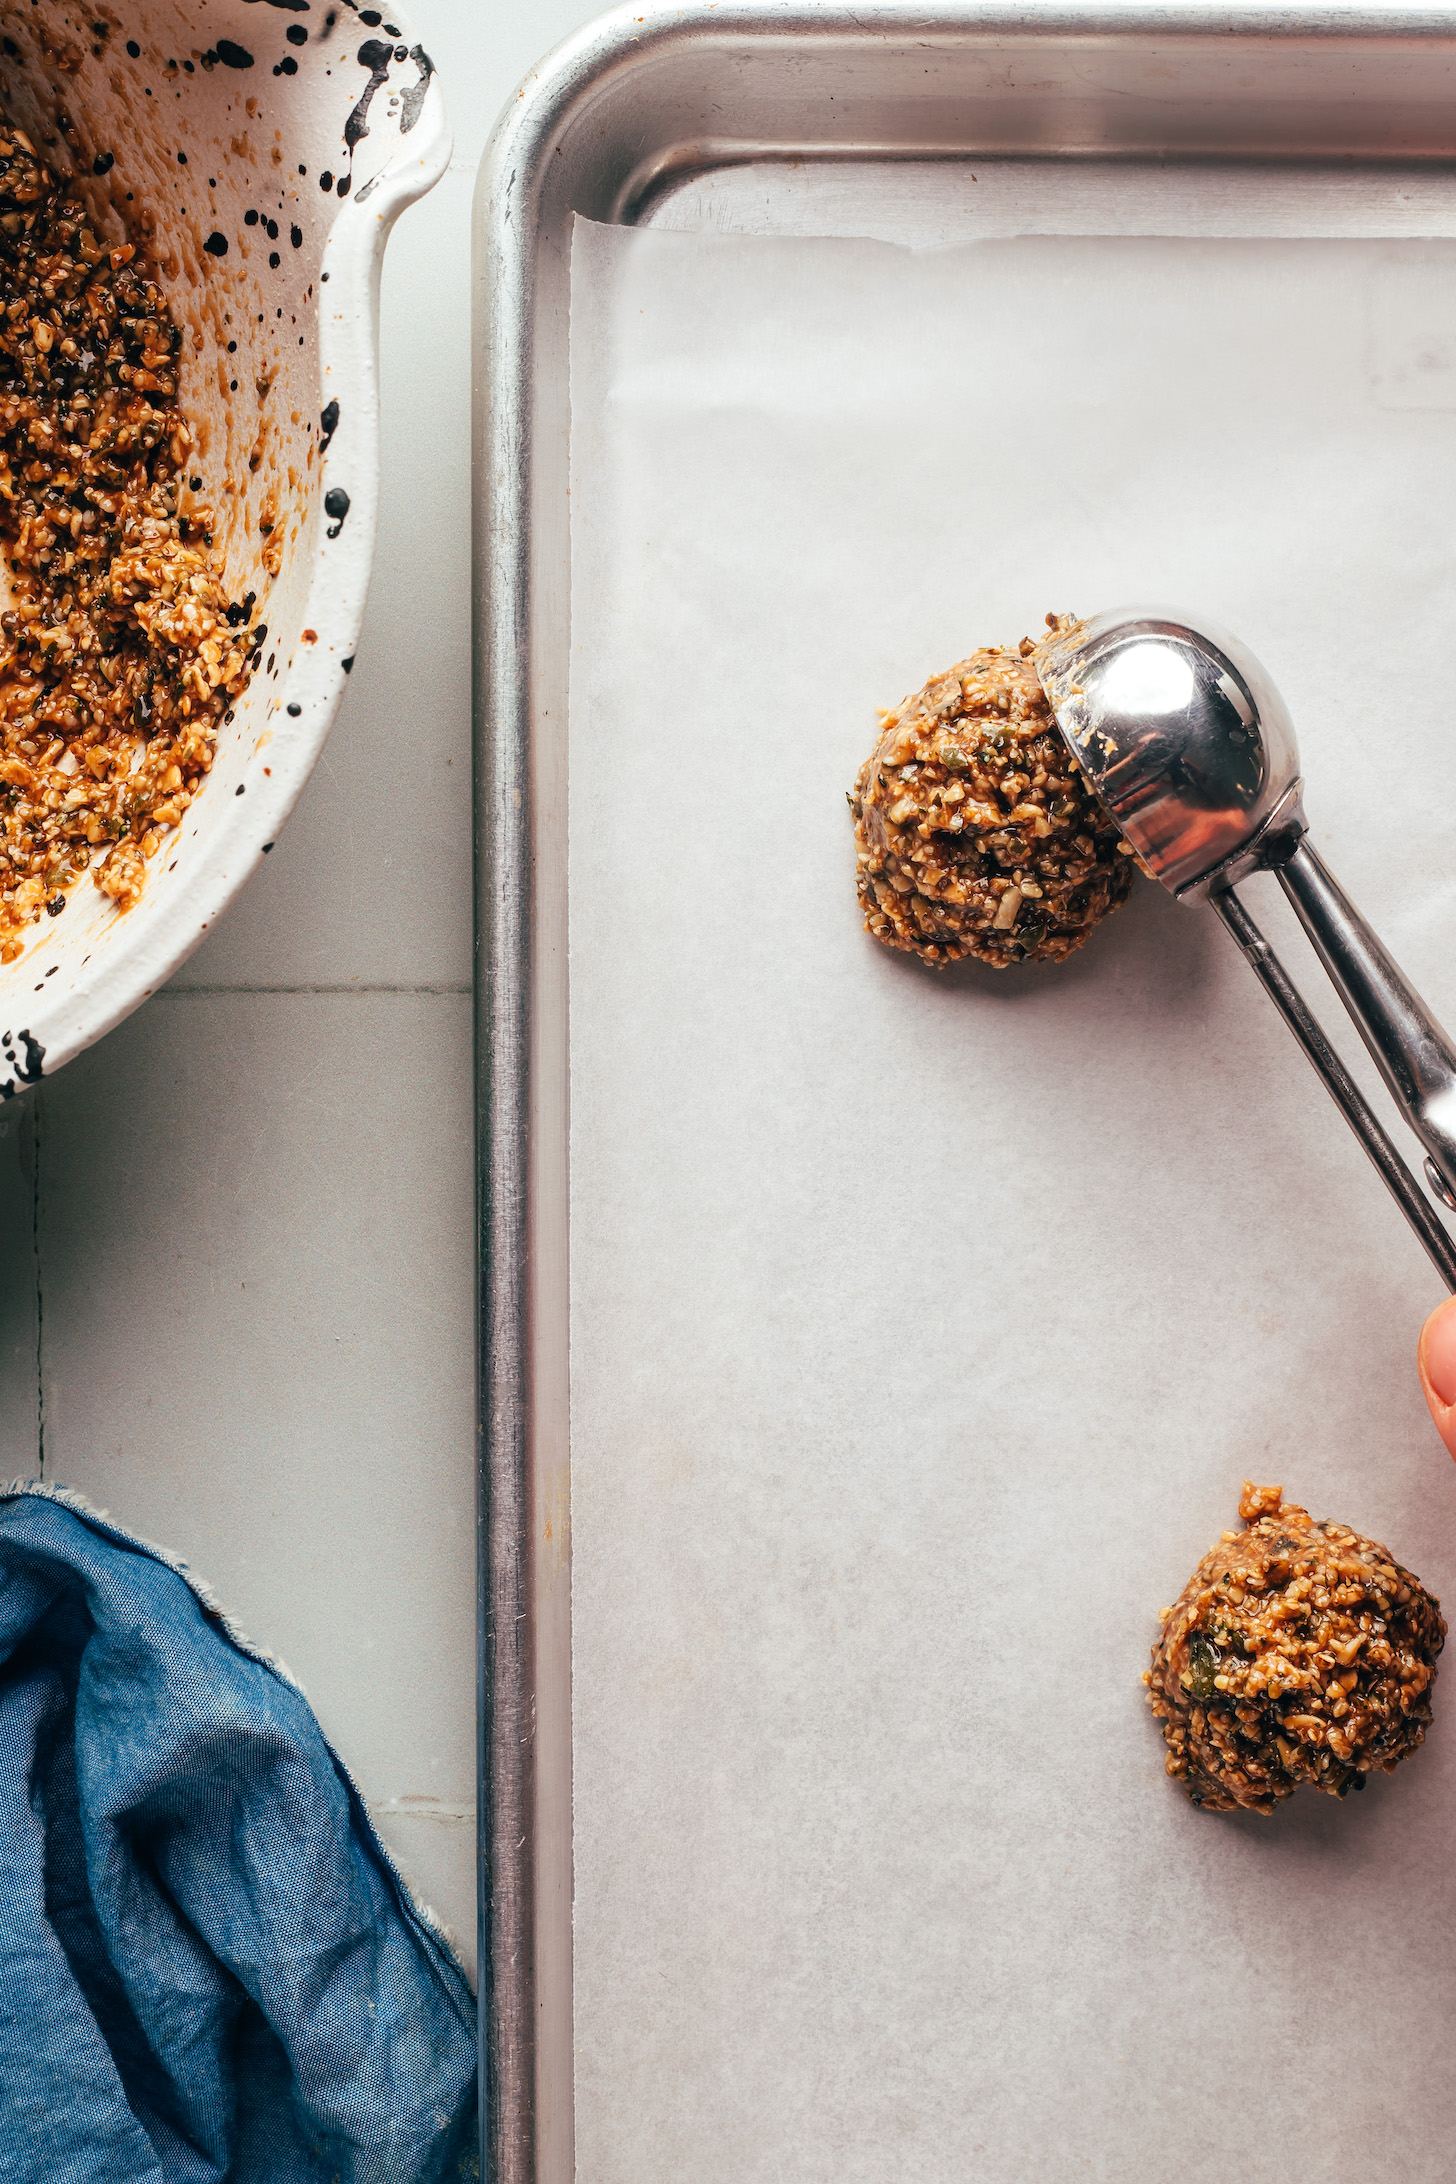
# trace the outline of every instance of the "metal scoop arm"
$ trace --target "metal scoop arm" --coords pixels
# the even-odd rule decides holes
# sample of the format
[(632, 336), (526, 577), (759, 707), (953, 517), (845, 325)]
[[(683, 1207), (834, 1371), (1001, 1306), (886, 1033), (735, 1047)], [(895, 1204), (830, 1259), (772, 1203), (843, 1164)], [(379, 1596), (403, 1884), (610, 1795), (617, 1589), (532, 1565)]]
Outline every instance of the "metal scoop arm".
[(1291, 980), (1286, 969), (1231, 886), (1211, 892), (1208, 899), (1246, 957), (1409, 1222), (1449, 1289), (1456, 1293), (1456, 1244), (1436, 1215), (1424, 1193)]
[(1456, 1048), (1304, 835), (1273, 868), (1390, 1091), (1428, 1155), (1426, 1174), (1446, 1204), (1456, 1206)]

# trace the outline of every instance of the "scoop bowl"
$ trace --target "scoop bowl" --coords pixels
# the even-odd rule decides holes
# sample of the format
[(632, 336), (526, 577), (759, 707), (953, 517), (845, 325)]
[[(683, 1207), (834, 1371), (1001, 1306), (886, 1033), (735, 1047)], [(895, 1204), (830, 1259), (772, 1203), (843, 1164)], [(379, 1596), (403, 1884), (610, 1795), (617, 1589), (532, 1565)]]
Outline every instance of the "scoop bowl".
[(1261, 663), (1232, 635), (1205, 622), (1196, 628), (1173, 609), (1134, 605), (1053, 631), (1036, 651), (1039, 676), (1067, 741), (1146, 871), (1176, 896), (1198, 899), (1266, 860), (1276, 838), (1304, 833), (1298, 747), (1288, 709)]

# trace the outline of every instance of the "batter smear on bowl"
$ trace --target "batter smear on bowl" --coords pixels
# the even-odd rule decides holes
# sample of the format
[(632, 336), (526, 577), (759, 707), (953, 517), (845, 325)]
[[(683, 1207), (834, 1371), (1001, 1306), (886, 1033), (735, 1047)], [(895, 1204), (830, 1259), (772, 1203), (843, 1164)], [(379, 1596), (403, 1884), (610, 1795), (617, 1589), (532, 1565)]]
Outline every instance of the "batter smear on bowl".
[(1430, 1695), (1447, 1629), (1435, 1598), (1379, 1544), (1338, 1523), (1312, 1521), (1305, 1509), (1282, 1500), (1282, 1489), (1245, 1483), (1238, 1510), (1247, 1528), (1241, 1536), (1228, 1532), (1200, 1563), (1172, 1609), (1162, 1611), (1163, 1630), (1143, 1679), (1168, 1746), (1167, 1772), (1182, 1781), (1195, 1805), (1214, 1810), (1246, 1808), (1266, 1814), (1305, 1782), (1341, 1798), (1377, 1766), (1388, 1772), (1422, 1744), (1431, 1716)]
[[(1062, 737), (1036, 673), (1034, 641), (1023, 638), (1019, 649), (982, 648), (881, 716), (882, 736), (850, 794), (857, 853), (857, 888), (867, 930), (886, 944), (940, 966), (970, 955), (994, 967), (1064, 959), (1131, 890), (1134, 856), (1089, 785)], [(1047, 616), (1057, 629), (1072, 618)]]
[(97, 240), (80, 197), (42, 163), (25, 135), (0, 121), (0, 534), (10, 575), (10, 604), (0, 623), (0, 962), (22, 954), (25, 928), (64, 910), (68, 889), (86, 872), (123, 909), (139, 899), (148, 862), (178, 825), (212, 765), (219, 721), (248, 681), (252, 601), (228, 602), (209, 509), (195, 499), (186, 471), (193, 436), (177, 404), (180, 337), (141, 243), (110, 247)]

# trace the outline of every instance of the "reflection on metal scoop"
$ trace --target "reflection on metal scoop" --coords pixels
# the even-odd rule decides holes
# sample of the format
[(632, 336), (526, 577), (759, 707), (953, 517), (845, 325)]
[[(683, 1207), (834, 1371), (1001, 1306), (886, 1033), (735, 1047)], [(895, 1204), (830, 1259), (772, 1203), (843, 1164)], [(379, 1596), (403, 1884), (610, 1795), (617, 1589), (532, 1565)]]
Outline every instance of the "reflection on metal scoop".
[(1456, 1049), (1308, 841), (1295, 736), (1287, 708), (1260, 663), (1230, 635), (1208, 625), (1196, 628), (1171, 609), (1134, 606), (1054, 631), (1036, 650), (1039, 676), (1067, 741), (1142, 865), (1180, 900), (1210, 902), (1245, 953), (1446, 1281), (1456, 1292), (1456, 1245), (1235, 891), (1235, 882), (1255, 869), (1274, 869), (1390, 1090), (1425, 1150), (1425, 1175), (1442, 1201), (1456, 1209)]

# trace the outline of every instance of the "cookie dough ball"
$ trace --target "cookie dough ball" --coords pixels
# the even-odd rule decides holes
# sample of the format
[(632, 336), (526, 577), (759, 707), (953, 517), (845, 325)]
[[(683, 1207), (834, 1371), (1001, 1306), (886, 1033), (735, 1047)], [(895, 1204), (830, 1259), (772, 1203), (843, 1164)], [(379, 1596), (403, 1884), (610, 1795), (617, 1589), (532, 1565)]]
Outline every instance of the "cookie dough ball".
[(1281, 1489), (1246, 1484), (1238, 1510), (1248, 1529), (1226, 1534), (1201, 1562), (1173, 1608), (1162, 1612), (1163, 1630), (1143, 1679), (1168, 1746), (1167, 1772), (1183, 1782), (1194, 1804), (1213, 1810), (1249, 1809), (1267, 1814), (1305, 1782), (1341, 1798), (1377, 1766), (1388, 1772), (1424, 1741), (1437, 1662), (1447, 1631), (1437, 1601), (1382, 1546), (1337, 1523), (1313, 1522), (1304, 1508), (1282, 1502)]
[(881, 740), (858, 776), (850, 800), (855, 827), (858, 891), (867, 930), (888, 945), (939, 966), (969, 955), (997, 968), (1028, 961), (1058, 961), (1082, 944), (1093, 927), (1128, 896), (1135, 860), (1069, 753), (1037, 676), (1031, 639), (1018, 650), (985, 648), (933, 680), (882, 719)]

